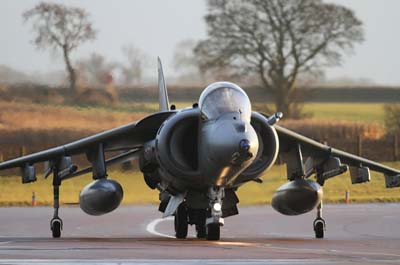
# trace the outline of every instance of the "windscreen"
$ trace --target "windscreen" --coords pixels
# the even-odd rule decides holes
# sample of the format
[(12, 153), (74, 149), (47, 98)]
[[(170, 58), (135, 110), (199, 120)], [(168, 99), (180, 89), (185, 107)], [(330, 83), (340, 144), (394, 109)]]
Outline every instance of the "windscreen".
[(250, 121), (251, 111), (251, 106), (250, 101), (248, 97), (244, 91), (238, 86), (232, 83), (224, 82), (219, 82), (210, 85), (203, 91), (200, 97), (199, 105), (203, 118), (209, 120), (216, 119), (222, 115), (226, 113), (235, 112), (239, 112), (241, 115), (241, 119), (245, 120)]

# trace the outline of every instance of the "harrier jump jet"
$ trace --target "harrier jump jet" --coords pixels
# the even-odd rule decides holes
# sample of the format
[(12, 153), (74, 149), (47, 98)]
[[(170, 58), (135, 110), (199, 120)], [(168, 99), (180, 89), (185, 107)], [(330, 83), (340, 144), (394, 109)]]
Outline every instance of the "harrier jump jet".
[[(350, 169), (352, 184), (368, 182), (370, 178), (370, 169), (385, 174), (386, 188), (400, 187), (400, 171), (372, 161), (341, 151), (313, 140), (277, 125), (282, 116), (279, 112), (269, 116), (252, 111), (250, 101), (244, 90), (230, 82), (218, 82), (210, 85), (202, 92), (198, 102), (191, 107), (177, 110), (169, 105), (167, 90), (160, 61), (158, 61), (159, 97), (159, 112), (150, 115), (138, 121), (60, 146), (0, 163), (0, 170), (21, 167), (23, 184), (36, 181), (35, 164), (45, 162), (45, 177), (53, 175), (54, 199), (54, 214), (50, 224), (53, 237), (60, 237), (63, 224), (58, 212), (59, 208), (59, 187), (68, 179), (92, 172), (93, 182), (84, 187), (80, 194), (80, 206), (83, 211), (91, 215), (100, 215), (110, 212), (118, 207), (123, 197), (123, 190), (120, 184), (114, 180), (108, 178), (107, 169), (109, 165), (137, 159), (145, 181), (149, 188), (159, 190), (160, 196), (159, 211), (163, 212), (163, 216), (174, 216), (176, 238), (187, 238), (188, 225), (196, 225), (197, 237), (217, 241), (220, 237), (220, 228), (224, 223), (224, 218), (238, 214), (236, 189), (249, 182), (262, 182), (260, 176), (273, 166), (278, 156), (286, 164), (288, 182), (278, 189), (272, 199), (272, 207), (284, 215), (300, 215), (317, 208), (317, 216), (313, 223), (315, 235), (318, 239), (324, 236), (325, 222), (322, 216), (322, 187), (328, 179), (340, 175)], [(84, 153), (92, 166), (80, 169), (73, 163), (72, 156)], [(120, 151), (119, 155), (106, 159), (105, 152)]]

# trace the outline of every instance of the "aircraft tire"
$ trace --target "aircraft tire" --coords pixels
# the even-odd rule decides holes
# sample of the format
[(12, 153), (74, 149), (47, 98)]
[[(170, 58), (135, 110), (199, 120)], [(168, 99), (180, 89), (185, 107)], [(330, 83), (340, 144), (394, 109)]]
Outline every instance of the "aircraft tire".
[(317, 221), (319, 222), (316, 222), (314, 226), (315, 234), (316, 238), (320, 238), (318, 239), (324, 238), (324, 228), (325, 230), (324, 223), (321, 221)]
[(52, 235), (53, 238), (60, 238), (61, 234), (61, 221), (57, 219), (56, 219), (54, 220), (53, 220), (51, 225)]
[(175, 232), (176, 238), (180, 239), (184, 239), (187, 237), (188, 231), (188, 214), (185, 205), (181, 204), (178, 208), (175, 214), (174, 223), (175, 228)]
[(220, 224), (216, 224), (212, 223), (207, 225), (207, 234), (206, 239), (209, 240), (219, 240), (220, 238)]
[(202, 239), (206, 238), (207, 234), (206, 227), (207, 226), (203, 225), (196, 224), (196, 226), (197, 238)]

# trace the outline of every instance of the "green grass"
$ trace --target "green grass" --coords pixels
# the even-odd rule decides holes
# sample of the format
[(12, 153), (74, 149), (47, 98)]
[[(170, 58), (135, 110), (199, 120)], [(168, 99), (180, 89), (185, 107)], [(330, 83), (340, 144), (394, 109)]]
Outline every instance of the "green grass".
[(309, 103), (304, 106), (304, 110), (311, 113), (315, 119), (325, 120), (342, 121), (368, 122), (372, 122), (379, 123), (383, 124), (384, 114), (383, 104), (375, 103)]
[[(351, 185), (350, 176), (347, 174), (328, 180), (325, 185), (324, 190), (324, 201), (330, 203), (337, 203), (344, 202), (344, 197), (347, 189), (350, 193), (350, 198), (352, 202), (396, 202), (400, 201), (400, 193), (399, 189), (385, 189), (384, 177), (380, 174), (373, 173), (371, 183)], [(20, 177), (2, 177), (0, 180), (0, 205), (4, 206), (17, 205), (31, 205), (32, 193), (35, 192), (37, 203), (39, 205), (52, 205), (52, 184), (50, 179), (38, 178), (38, 182), (22, 185)], [(254, 182), (248, 183), (238, 189), (238, 194), (241, 205), (264, 204), (269, 204), (276, 189), (287, 181), (285, 176), (286, 170), (284, 166), (275, 166), (262, 177), (264, 181), (261, 185)], [(111, 177), (121, 183), (124, 189), (124, 195), (123, 204), (153, 204), (158, 203), (158, 192), (147, 187), (140, 172), (123, 172), (114, 170), (109, 172)], [(61, 203), (77, 203), (79, 200), (79, 191), (86, 185), (92, 181), (90, 175), (65, 181), (62, 185), (60, 195)], [(400, 162), (387, 164), (400, 169)]]
[[(383, 110), (384, 103), (308, 103), (304, 105), (304, 112), (311, 115), (313, 119), (328, 121), (344, 121), (359, 122), (376, 123), (383, 124), (384, 114), (384, 108)], [(257, 103), (253, 103), (253, 110), (265, 111), (265, 106), (273, 109), (273, 105), (269, 104), (268, 105), (261, 103), (255, 102)]]
[[(11, 205), (30, 205), (32, 200), (32, 193), (35, 192), (36, 200), (38, 205), (52, 205), (53, 197), (52, 179), (44, 179), (39, 176), (37, 182), (21, 185), (21, 177), (10, 176), (0, 178), (0, 205), (6, 206)], [(114, 171), (110, 170), (109, 174), (111, 178), (116, 180), (123, 186), (124, 192), (124, 196), (123, 203), (128, 204), (139, 204), (154, 203), (158, 202), (158, 195), (157, 191), (152, 190), (147, 187), (140, 172), (126, 172)], [(92, 181), (91, 177), (88, 173), (87, 175), (64, 181), (60, 189), (60, 203), (75, 203), (79, 202), (79, 193), (84, 187)]]

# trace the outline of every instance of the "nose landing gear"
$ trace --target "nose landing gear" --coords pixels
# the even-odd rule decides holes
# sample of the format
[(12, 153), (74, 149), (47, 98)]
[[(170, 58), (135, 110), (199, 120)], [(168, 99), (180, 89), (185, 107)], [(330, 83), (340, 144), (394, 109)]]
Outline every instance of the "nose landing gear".
[(224, 220), (222, 217), (222, 203), (224, 196), (224, 189), (219, 187), (211, 187), (209, 190), (208, 196), (210, 201), (209, 206), (210, 204), (210, 214), (209, 218), (206, 219), (206, 230), (207, 234), (206, 239), (209, 240), (219, 240), (220, 238), (220, 227), (224, 225)]

